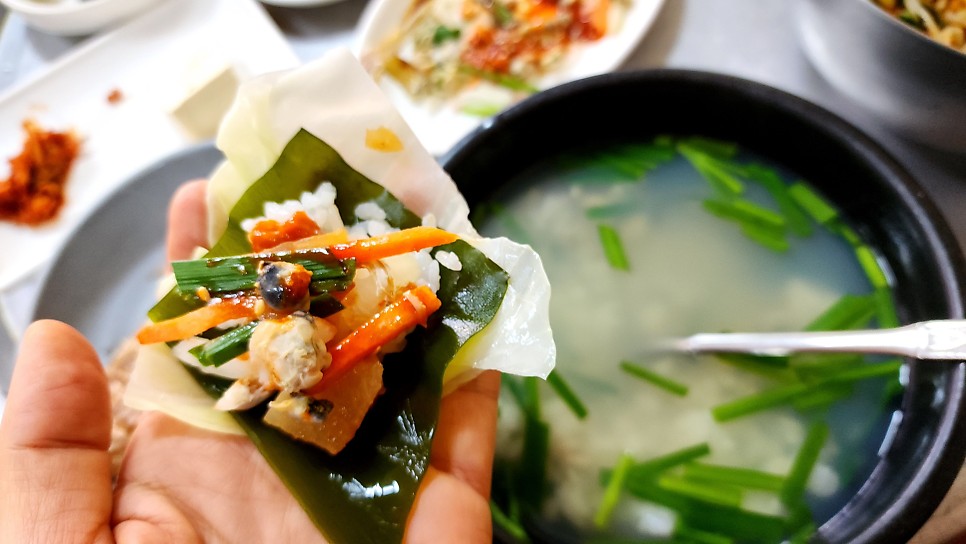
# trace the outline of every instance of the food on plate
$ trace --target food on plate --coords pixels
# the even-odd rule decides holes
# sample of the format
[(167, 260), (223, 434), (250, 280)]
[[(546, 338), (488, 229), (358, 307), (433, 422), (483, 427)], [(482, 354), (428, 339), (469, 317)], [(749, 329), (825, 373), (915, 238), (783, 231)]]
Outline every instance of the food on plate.
[(396, 80), (413, 96), (419, 98), (448, 98), (471, 88), (501, 89), (515, 96), (536, 92), (541, 77), (563, 65), (571, 49), (603, 38), (615, 32), (630, 5), (630, 0), (413, 0), (396, 31), (366, 56), (365, 63), (377, 77), (387, 76)]
[(57, 216), (65, 201), (65, 187), (74, 161), (80, 150), (80, 139), (71, 131), (48, 131), (32, 121), (28, 120), (23, 123), (26, 136), (22, 150), (19, 155), (9, 159), (10, 173), (8, 179), (0, 182), (0, 219), (34, 227), (49, 222)]
[(210, 249), (195, 259), (172, 263), (174, 284), (148, 314), (152, 320), (137, 333), (142, 345), (124, 399), (130, 407), (163, 411), (195, 425), (224, 432), (247, 433), (330, 542), (400, 542), (415, 494), (426, 471), (442, 396), (487, 369), (544, 378), (553, 368), (555, 349), (548, 322), (549, 286), (539, 258), (531, 249), (504, 238), (481, 238), (469, 221), (467, 204), (448, 175), (428, 153), (350, 52), (340, 49), (298, 69), (259, 77), (242, 85), (215, 141), (225, 158), (208, 183)]
[(962, 0), (873, 0), (879, 7), (895, 17), (916, 29), (924, 33), (934, 40), (952, 48), (966, 53), (966, 1)]
[(557, 365), (546, 382), (505, 375), (501, 394), (493, 491), (494, 518), (507, 532), (538, 541), (803, 542), (853, 496), (873, 468), (899, 398), (904, 361), (891, 357), (851, 355), (798, 355), (787, 357), (664, 354), (650, 349), (657, 340), (700, 332), (850, 329), (897, 325), (889, 271), (846, 219), (809, 184), (781, 166), (731, 143), (687, 135), (572, 149), (527, 167), (476, 208), (481, 233), (528, 242), (542, 257), (554, 292), (550, 318), (558, 346)]

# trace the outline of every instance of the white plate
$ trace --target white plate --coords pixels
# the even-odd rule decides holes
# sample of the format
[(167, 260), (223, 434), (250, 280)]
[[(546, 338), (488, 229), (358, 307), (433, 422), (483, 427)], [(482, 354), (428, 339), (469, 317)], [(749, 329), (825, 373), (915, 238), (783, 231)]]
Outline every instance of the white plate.
[[(103, 361), (107, 361), (121, 342), (135, 332), (145, 321), (147, 312), (156, 300), (157, 285), (166, 268), (165, 241), (168, 202), (175, 190), (185, 181), (209, 175), (223, 155), (210, 144), (200, 144), (180, 151), (152, 165), (130, 178), (123, 187), (98, 206), (94, 211), (71, 235), (42, 283), (38, 299), (29, 320), (49, 318), (65, 322), (75, 327), (89, 339)], [(0, 327), (0, 396), (8, 390), (14, 363), (14, 343)]]
[(281, 7), (309, 7), (320, 6), (340, 2), (345, 0), (261, 0), (263, 4)]
[[(0, 247), (9, 258), (0, 258), (0, 291), (43, 266), (90, 210), (133, 174), (154, 161), (196, 142), (177, 122), (169, 111), (189, 92), (193, 77), (212, 66), (230, 64), (241, 77), (297, 66), (298, 58), (262, 6), (252, 0), (169, 0), (122, 26), (82, 45), (40, 73), (0, 96), (0, 160), (18, 154), (24, 139), (20, 124), (29, 117), (47, 129), (73, 129), (83, 137), (82, 150), (68, 181), (66, 205), (56, 220), (40, 228), (23, 227), (0, 221)], [(122, 100), (114, 106), (106, 99), (114, 88), (122, 92)], [(1, 175), (6, 178), (5, 166), (0, 166)]]
[[(626, 60), (652, 25), (665, 0), (631, 0), (631, 5), (618, 32), (595, 42), (572, 46), (566, 61), (561, 69), (542, 78), (537, 87), (544, 89), (570, 81), (615, 70)], [(426, 147), (434, 156), (441, 156), (469, 132), (481, 124), (482, 118), (460, 112), (452, 102), (434, 107), (428, 107), (413, 100), (407, 92), (390, 77), (382, 77), (380, 85)], [(353, 51), (366, 65), (370, 65), (371, 52), (393, 35), (404, 17), (411, 0), (371, 0), (362, 15), (358, 26)]]

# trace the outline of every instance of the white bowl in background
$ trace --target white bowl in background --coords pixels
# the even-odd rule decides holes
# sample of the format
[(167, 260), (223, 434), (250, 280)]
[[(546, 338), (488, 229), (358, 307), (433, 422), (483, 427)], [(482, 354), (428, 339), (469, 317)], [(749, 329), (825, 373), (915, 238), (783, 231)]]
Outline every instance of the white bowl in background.
[(40, 31), (60, 36), (79, 36), (88, 35), (112, 27), (153, 6), (166, 0), (0, 0), (9, 10), (23, 18), (28, 25)]
[(905, 138), (947, 151), (966, 153), (966, 55), (931, 39), (881, 10), (870, 0), (799, 0), (797, 16), (799, 35), (804, 49), (811, 62), (830, 84), (860, 107)]

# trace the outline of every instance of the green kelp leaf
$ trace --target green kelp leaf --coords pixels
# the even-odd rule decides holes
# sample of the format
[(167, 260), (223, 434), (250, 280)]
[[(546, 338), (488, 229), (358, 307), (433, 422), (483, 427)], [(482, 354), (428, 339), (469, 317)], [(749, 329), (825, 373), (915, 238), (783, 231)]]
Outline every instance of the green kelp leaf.
[[(385, 393), (378, 398), (354, 438), (340, 454), (332, 456), (317, 447), (297, 441), (262, 422), (265, 405), (233, 415), (327, 539), (335, 544), (400, 543), (415, 495), (428, 464), (439, 411), (443, 373), (458, 349), (494, 318), (507, 288), (507, 273), (463, 240), (442, 247), (458, 256), (463, 266), (459, 272), (440, 267), (441, 283), (438, 294), (443, 306), (432, 316), (426, 329), (418, 328), (408, 338), (405, 351), (385, 356), (384, 370)], [(350, 168), (331, 147), (305, 131), (300, 131), (285, 148), (276, 164), (244, 194), (231, 212), (227, 230), (207, 256), (223, 256), (251, 251), (240, 225), (242, 218), (261, 216), (263, 202), (296, 198), (304, 191), (311, 191), (324, 181), (332, 182), (338, 191), (337, 206), (348, 221), (357, 203), (375, 199), (387, 212), (387, 222), (401, 228), (419, 225), (420, 220), (382, 187)], [(214, 397), (218, 397), (231, 382), (192, 370), (197, 381)], [(163, 301), (155, 308), (155, 316), (176, 315), (177, 306)]]

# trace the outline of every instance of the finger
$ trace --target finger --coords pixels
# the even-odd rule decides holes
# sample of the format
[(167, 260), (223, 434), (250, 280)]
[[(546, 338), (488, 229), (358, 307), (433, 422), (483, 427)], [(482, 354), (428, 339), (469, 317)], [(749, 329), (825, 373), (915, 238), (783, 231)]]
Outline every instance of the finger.
[(408, 524), (404, 540), (405, 544), (433, 544), (441, 542), (456, 542), (464, 544), (492, 544), (492, 525), (488, 501), (464, 481), (430, 467), (423, 480)]
[(486, 371), (449, 394), (442, 399), (439, 419), (431, 456), (431, 464), (438, 470), (451, 474), (468, 485), (483, 497), (489, 497), (497, 418), (497, 401), (499, 392), (500, 376), (497, 371)]
[(175, 192), (169, 205), (168, 220), (167, 252), (169, 261), (190, 258), (194, 248), (207, 246), (207, 218), (205, 194), (207, 184), (206, 180), (194, 180), (184, 184)]
[(107, 380), (97, 356), (90, 344), (73, 328), (57, 321), (39, 321), (29, 326), (23, 337), (0, 430), (0, 502), (0, 542), (108, 542), (112, 540), (109, 525), (112, 499), (109, 448), (111, 428), (111, 412)]

